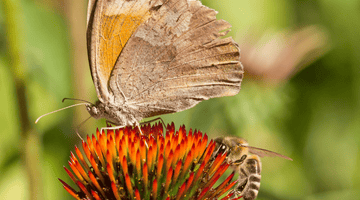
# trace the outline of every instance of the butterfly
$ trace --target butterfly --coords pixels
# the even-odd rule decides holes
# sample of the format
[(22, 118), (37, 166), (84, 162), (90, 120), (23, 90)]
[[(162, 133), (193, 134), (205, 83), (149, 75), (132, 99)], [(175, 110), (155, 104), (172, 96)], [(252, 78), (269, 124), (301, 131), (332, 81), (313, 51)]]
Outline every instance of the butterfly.
[(87, 48), (92, 78), (97, 92), (98, 100), (95, 104), (86, 104), (86, 109), (93, 118), (105, 118), (114, 125), (120, 126), (135, 125), (144, 118), (170, 113), (179, 112), (190, 108), (202, 101), (210, 98), (235, 95), (239, 92), (243, 74), (243, 68), (240, 62), (240, 49), (231, 37), (221, 38), (227, 34), (231, 25), (225, 21), (216, 19), (216, 11), (205, 6), (199, 0), (90, 0), (88, 5), (87, 22)]

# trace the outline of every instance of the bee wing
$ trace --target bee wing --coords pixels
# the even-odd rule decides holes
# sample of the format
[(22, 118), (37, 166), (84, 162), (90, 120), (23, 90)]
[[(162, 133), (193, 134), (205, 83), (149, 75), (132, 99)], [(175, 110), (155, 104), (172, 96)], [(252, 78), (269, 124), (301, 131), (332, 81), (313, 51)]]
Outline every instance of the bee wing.
[(279, 157), (289, 160), (293, 161), (292, 160), (292, 159), (288, 157), (272, 151), (260, 148), (259, 148), (245, 145), (241, 145), (241, 146), (246, 147), (248, 148), (250, 153), (255, 154), (261, 157), (266, 157), (264, 156), (273, 157)]

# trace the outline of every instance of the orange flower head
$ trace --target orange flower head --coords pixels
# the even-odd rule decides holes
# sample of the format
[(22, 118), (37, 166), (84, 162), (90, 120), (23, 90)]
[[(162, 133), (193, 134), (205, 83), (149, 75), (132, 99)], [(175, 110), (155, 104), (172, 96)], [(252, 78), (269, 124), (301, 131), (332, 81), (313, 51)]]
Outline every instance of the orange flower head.
[[(185, 126), (181, 126), (177, 132), (173, 123), (167, 126), (164, 135), (163, 125), (159, 123), (152, 126), (148, 124), (141, 127), (142, 135), (137, 127), (128, 127), (100, 132), (97, 130), (95, 135), (89, 136), (82, 143), (83, 153), (75, 146), (75, 154), (71, 153), (69, 164), (71, 170), (64, 167), (71, 180), (77, 185), (78, 190), (74, 189), (64, 181), (60, 180), (66, 190), (76, 199), (112, 199), (116, 200), (123, 199), (200, 199), (218, 199), (231, 189), (237, 182), (232, 180), (234, 172), (216, 187), (213, 187), (229, 166), (223, 155), (218, 155), (216, 159), (212, 157), (216, 144), (211, 140), (208, 144), (208, 136), (199, 131), (192, 131), (186, 132)], [(223, 199), (229, 199), (233, 196), (233, 192), (229, 192)]]

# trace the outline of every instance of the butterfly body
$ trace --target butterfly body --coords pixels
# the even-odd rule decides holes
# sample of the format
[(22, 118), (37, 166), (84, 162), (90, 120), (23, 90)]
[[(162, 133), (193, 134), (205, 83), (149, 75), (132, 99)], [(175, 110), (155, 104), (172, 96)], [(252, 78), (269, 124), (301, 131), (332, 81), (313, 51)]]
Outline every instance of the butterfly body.
[(230, 24), (222, 20), (216, 20), (216, 11), (202, 5), (199, 0), (90, 0), (88, 10), (87, 33), (88, 53), (91, 73), (99, 100), (95, 105), (87, 105), (87, 109), (93, 118), (105, 118), (117, 126), (134, 125), (142, 119), (163, 114), (179, 112), (191, 108), (201, 101), (216, 97), (233, 96), (239, 92), (243, 73), (243, 68), (240, 62), (240, 51), (238, 45), (230, 38), (220, 38), (228, 33)]
[(137, 116), (136, 111), (136, 109), (130, 107), (125, 104), (122, 106), (114, 106), (114, 104), (105, 104), (99, 101), (97, 101), (95, 105), (86, 105), (87, 110), (90, 114), (90, 115), (96, 119), (104, 118), (108, 120), (111, 123), (116, 125), (125, 126), (131, 126), (136, 125), (137, 122), (141, 121), (141, 117)]

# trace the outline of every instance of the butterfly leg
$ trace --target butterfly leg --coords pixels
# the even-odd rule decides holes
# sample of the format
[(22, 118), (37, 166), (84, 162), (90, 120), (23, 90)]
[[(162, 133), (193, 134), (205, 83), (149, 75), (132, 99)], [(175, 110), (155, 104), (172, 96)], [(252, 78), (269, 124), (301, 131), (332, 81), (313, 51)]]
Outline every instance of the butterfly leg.
[(83, 139), (80, 134), (79, 131), (80, 127), (84, 124), (85, 124), (85, 122), (89, 120), (91, 117), (92, 116), (89, 117), (85, 120), (75, 127), (75, 131), (78, 136), (82, 141)]
[(120, 126), (116, 126), (108, 127), (103, 127), (100, 129), (100, 133), (102, 133), (103, 130), (113, 130), (123, 128), (126, 126), (124, 125)]
[[(122, 126), (118, 126), (102, 127), (100, 131), (101, 133), (102, 131), (103, 130), (113, 130), (123, 128), (127, 126), (125, 125), (120, 125)], [(144, 135), (141, 130), (140, 125), (136, 120), (134, 123), (134, 126), (138, 127), (141, 135)], [(110, 121), (106, 120), (106, 123), (108, 126), (112, 124), (114, 125), (116, 124)]]
[[(135, 122), (135, 126), (137, 126), (139, 130), (141, 135), (144, 135), (142, 132), (139, 122), (134, 118)], [(147, 145), (146, 139), (144, 142), (147, 148), (149, 148), (148, 143)]]
[(166, 128), (165, 125), (164, 120), (163, 122), (162, 118), (159, 117), (148, 121), (142, 122), (139, 124), (142, 125), (146, 124), (159, 120), (161, 121), (164, 128)]
[[(122, 128), (126, 127), (126, 125), (122, 125), (120, 126), (104, 127), (103, 126), (100, 130), (101, 134), (103, 130), (113, 130)], [(134, 117), (135, 123), (134, 121), (134, 126), (138, 127), (139, 130), (141, 135), (144, 135), (141, 129), (140, 125), (135, 119)], [(106, 123), (109, 124), (115, 124), (110, 121), (106, 120)], [(146, 141), (144, 141), (147, 148), (148, 148), (148, 145)]]

